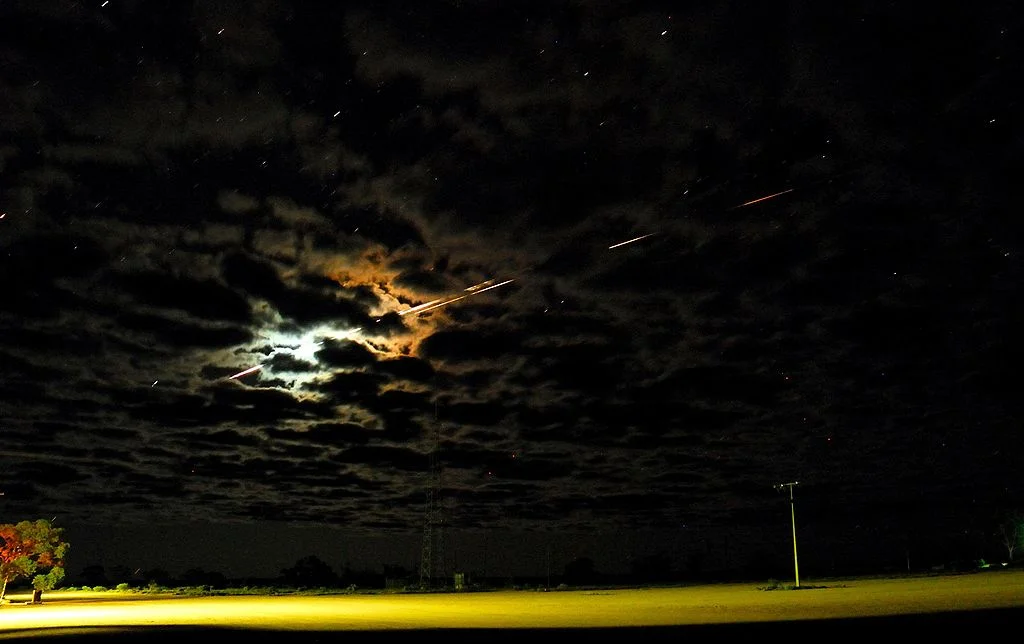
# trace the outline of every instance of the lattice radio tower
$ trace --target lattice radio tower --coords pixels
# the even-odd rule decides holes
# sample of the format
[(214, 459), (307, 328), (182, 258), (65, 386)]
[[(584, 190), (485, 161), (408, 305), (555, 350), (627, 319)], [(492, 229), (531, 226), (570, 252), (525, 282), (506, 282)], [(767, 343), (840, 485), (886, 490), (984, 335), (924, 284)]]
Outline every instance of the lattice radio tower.
[[(431, 586), (436, 574), (442, 581), (447, 573), (443, 570), (444, 554), (443, 523), (441, 499), (442, 471), (439, 460), (439, 446), (440, 426), (437, 419), (437, 409), (436, 404), (431, 448), (429, 455), (429, 469), (425, 503), (425, 514), (420, 566), (419, 585), (424, 587)], [(435, 562), (440, 562), (440, 566), (435, 566)]]

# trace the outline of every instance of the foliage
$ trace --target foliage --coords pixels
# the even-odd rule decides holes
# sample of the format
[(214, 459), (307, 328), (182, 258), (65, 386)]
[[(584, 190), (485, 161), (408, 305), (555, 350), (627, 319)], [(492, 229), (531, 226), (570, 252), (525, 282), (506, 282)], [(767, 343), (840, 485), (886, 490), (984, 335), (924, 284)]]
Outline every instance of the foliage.
[(63, 539), (63, 528), (53, 527), (47, 519), (0, 525), (0, 588), (0, 600), (5, 596), (8, 583), (38, 573), (32, 580), (32, 585), (37, 591), (50, 590), (64, 579), (64, 558), (70, 546)]
[(109, 580), (103, 565), (93, 564), (84, 567), (80, 573), (79, 577), (85, 589), (90, 589), (95, 586), (100, 585), (109, 585)]
[(172, 576), (166, 570), (159, 568), (155, 568), (145, 571), (143, 574), (144, 579), (151, 585), (166, 587), (172, 585)]
[(222, 573), (214, 571), (207, 571), (201, 568), (191, 568), (183, 573), (180, 580), (181, 585), (188, 586), (215, 588), (223, 588), (227, 586), (227, 579)]
[(65, 576), (64, 568), (60, 566), (53, 566), (46, 574), (39, 574), (34, 577), (32, 581), (32, 585), (35, 590), (42, 591), (52, 590), (58, 586)]
[(309, 555), (298, 560), (294, 566), (280, 571), (285, 582), (293, 586), (310, 588), (334, 586), (339, 582), (339, 578), (330, 566), (314, 555)]

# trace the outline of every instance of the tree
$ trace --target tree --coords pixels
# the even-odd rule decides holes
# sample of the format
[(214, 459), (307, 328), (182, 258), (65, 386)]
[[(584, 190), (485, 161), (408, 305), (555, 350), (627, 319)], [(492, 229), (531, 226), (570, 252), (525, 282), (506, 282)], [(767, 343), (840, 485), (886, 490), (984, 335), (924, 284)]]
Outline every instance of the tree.
[(314, 555), (309, 555), (298, 560), (295, 566), (281, 570), (281, 576), (286, 583), (298, 587), (329, 587), (338, 583), (338, 577), (330, 566)]
[(42, 591), (52, 589), (64, 579), (64, 558), (70, 546), (63, 539), (64, 528), (54, 528), (48, 520), (36, 521), (23, 521), (16, 524), (0, 524), (0, 588), (0, 601), (4, 598), (9, 583), (23, 577), (29, 577), (38, 572), (31, 582), (34, 589), (33, 602), (41, 602)]
[(1015, 554), (1018, 547), (1024, 547), (1024, 512), (1018, 511), (1012, 511), (1005, 515), (999, 527), (999, 535), (1004, 546), (1007, 550), (1007, 554), (1010, 562), (1014, 561)]
[(79, 576), (79, 581), (82, 585), (86, 585), (90, 587), (101, 586), (107, 587), (111, 585), (106, 573), (104, 566), (99, 564), (91, 564), (83, 568)]
[(160, 568), (156, 568), (145, 571), (142, 575), (147, 583), (159, 586), (168, 586), (172, 584), (172, 578), (169, 572)]
[(32, 579), (33, 591), (33, 603), (41, 603), (42, 591), (52, 590), (63, 581), (65, 574), (64, 568), (60, 566), (53, 566), (46, 574), (38, 574)]
[(217, 571), (207, 571), (201, 568), (192, 568), (182, 573), (180, 581), (184, 586), (197, 587), (222, 588), (227, 587), (227, 579), (225, 575)]

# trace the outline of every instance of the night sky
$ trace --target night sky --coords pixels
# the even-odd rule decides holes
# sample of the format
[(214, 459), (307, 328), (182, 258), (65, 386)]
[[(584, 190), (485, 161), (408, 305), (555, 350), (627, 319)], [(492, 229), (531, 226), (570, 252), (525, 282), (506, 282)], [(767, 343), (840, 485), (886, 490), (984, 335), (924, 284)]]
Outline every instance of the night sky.
[(72, 541), (71, 568), (98, 563), (269, 575), (311, 553), (333, 566), (418, 565), (432, 451), (440, 473), (440, 511), (454, 567), (501, 569), (532, 571), (538, 547), (553, 549), (557, 565), (584, 555), (611, 571), (641, 551), (668, 550), (681, 568), (687, 551), (742, 567), (753, 556), (791, 552), (788, 498), (772, 486), (793, 480), (807, 575), (858, 545), (886, 562), (928, 539), (945, 539), (951, 559), (989, 537), (992, 516), (1024, 499), (1019, 366), (1024, 358), (1020, 206), (1024, 24), (1014, 2), (960, 3), (959, 9), (886, 2), (641, 2), (232, 2), (5, 0), (0, 8), (0, 401), (0, 522), (55, 517)]

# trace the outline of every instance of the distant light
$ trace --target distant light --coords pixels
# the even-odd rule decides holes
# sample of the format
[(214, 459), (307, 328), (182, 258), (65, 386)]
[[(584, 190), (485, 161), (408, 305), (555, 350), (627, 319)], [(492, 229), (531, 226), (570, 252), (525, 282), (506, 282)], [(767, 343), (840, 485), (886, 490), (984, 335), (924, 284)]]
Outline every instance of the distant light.
[(660, 35), (665, 36), (667, 34), (667, 30), (666, 30), (660, 33), (662, 34)]
[(109, 4), (109, 0), (103, 0), (105, 1), (101, 4), (101, 8), (102, 7), (108, 6), (106, 5)]

